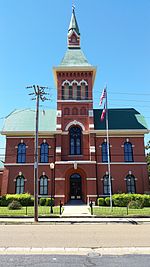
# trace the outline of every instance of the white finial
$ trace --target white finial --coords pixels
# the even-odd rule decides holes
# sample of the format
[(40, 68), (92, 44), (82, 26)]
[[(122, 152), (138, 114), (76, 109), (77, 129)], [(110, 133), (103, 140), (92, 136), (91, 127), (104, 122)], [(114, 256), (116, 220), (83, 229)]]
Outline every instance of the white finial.
[(72, 9), (74, 12), (75, 8), (74, 0), (72, 0)]

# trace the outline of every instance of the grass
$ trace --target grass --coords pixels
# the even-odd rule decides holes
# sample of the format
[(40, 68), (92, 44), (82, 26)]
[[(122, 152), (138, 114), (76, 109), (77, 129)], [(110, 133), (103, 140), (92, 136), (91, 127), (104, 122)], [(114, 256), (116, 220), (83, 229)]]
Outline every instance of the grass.
[(101, 207), (96, 206), (94, 207), (93, 208), (93, 214), (97, 216), (102, 216), (106, 217), (107, 216), (116, 217), (135, 216), (140, 216), (138, 217), (146, 216), (150, 216), (150, 208), (144, 207), (146, 208), (138, 209), (128, 209), (128, 215), (127, 212), (127, 208), (125, 207), (114, 207), (113, 206), (112, 211), (110, 207), (105, 207), (99, 206)]
[[(9, 210), (8, 207), (0, 207), (0, 217), (5, 216), (19, 216), (17, 217), (22, 216), (34, 216), (34, 207), (23, 207), (19, 210)], [(53, 214), (50, 214), (50, 207), (48, 206), (39, 206), (38, 208), (38, 212), (39, 216), (59, 216), (59, 212), (60, 212), (59, 206), (53, 207)]]

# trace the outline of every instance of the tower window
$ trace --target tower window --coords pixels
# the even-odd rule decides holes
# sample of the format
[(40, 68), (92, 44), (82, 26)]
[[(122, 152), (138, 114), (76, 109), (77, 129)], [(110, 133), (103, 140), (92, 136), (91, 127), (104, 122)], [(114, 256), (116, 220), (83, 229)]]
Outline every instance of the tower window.
[(70, 136), (70, 154), (73, 155), (80, 155), (81, 153), (81, 129), (78, 127), (71, 127), (70, 132), (69, 130)]
[(77, 97), (77, 83), (73, 83), (72, 88), (73, 99), (75, 99), (76, 101)]
[(81, 116), (82, 115), (86, 115), (86, 110), (83, 106), (80, 111)]
[(78, 115), (78, 109), (74, 107), (72, 110), (72, 115)]
[(64, 115), (69, 115), (70, 113), (69, 108), (65, 108), (64, 111)]

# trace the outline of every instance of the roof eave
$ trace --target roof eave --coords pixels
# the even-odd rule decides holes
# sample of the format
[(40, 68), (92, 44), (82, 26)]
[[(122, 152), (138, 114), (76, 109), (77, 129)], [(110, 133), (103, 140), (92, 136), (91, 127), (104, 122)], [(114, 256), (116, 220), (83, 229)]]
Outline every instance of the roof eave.
[[(112, 129), (108, 131), (110, 136), (112, 134), (116, 135), (129, 134), (133, 135), (132, 134), (136, 135), (140, 134), (142, 135), (150, 133), (150, 130), (146, 129), (116, 129), (114, 130)], [(95, 133), (98, 135), (98, 134), (104, 136), (102, 135), (106, 135), (106, 130), (93, 130), (95, 129), (91, 130), (90, 132)]]
[[(35, 131), (2, 131), (1, 133), (2, 135), (11, 136), (30, 136), (34, 137), (35, 133)], [(55, 130), (51, 131), (39, 131), (38, 135), (40, 136), (45, 135), (53, 135), (59, 132)]]

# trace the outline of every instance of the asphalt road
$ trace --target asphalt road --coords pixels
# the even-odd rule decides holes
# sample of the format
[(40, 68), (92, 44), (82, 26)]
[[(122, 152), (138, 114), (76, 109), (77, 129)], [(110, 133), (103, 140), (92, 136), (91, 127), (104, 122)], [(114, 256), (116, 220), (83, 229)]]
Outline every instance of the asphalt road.
[(148, 224), (135, 225), (127, 224), (96, 224), (62, 225), (58, 225), (39, 224), (35, 225), (0, 225), (0, 248), (5, 247), (18, 247), (51, 248), (49, 247), (56, 248), (96, 248), (100, 247), (104, 248), (121, 247), (150, 247), (150, 225)]
[(0, 267), (23, 267), (27, 266), (38, 267), (105, 267), (125, 267), (129, 266), (136, 267), (149, 267), (150, 265), (150, 256), (146, 255), (141, 255), (111, 256), (102, 256), (93, 254), (84, 256), (53, 255), (1, 255), (0, 258)]

